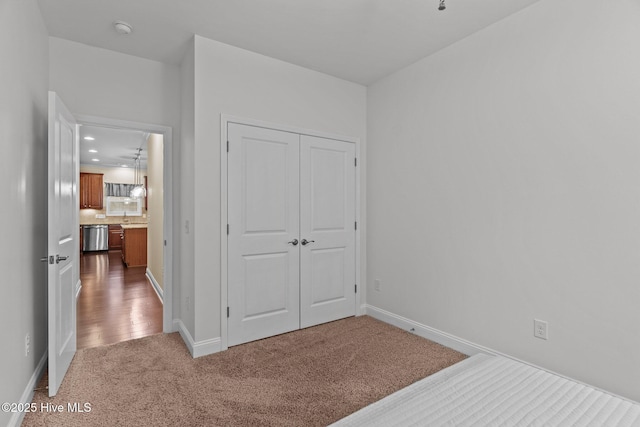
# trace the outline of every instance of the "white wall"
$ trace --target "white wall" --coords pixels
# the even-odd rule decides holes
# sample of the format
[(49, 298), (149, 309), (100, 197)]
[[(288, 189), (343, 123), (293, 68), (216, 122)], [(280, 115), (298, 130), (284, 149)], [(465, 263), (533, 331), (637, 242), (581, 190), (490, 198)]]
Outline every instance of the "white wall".
[(148, 222), (147, 245), (148, 250), (147, 261), (147, 267), (160, 287), (164, 289), (163, 274), (164, 270), (163, 263), (164, 247), (163, 243), (164, 237), (164, 222), (163, 211), (164, 207), (163, 174), (163, 136), (158, 134), (151, 134), (148, 139), (147, 148), (148, 157), (147, 176), (147, 199), (148, 203), (147, 218)]
[[(0, 322), (3, 326), (0, 339), (3, 344), (0, 353), (0, 402), (19, 402), (47, 348), (47, 307), (46, 264), (38, 261), (47, 253), (47, 138), (48, 36), (35, 0), (2, 0), (0, 4), (0, 94), (0, 145), (2, 152), (0, 159), (0, 179), (2, 183), (2, 202), (0, 206), (0, 216), (3, 222), (3, 244), (0, 248), (0, 267), (2, 271), (2, 296), (0, 300)], [(12, 414), (0, 411), (0, 425), (8, 425)], [(27, 357), (24, 352), (26, 334), (31, 334), (31, 351)]]
[[(133, 168), (111, 167), (88, 165), (80, 165), (80, 172), (95, 173), (103, 173), (103, 183), (112, 183), (135, 184), (135, 173)], [(141, 170), (141, 175), (146, 175), (148, 170)]]
[(59, 94), (72, 113), (169, 126), (174, 126), (174, 133), (180, 122), (180, 94), (179, 67), (172, 65), (94, 47), (50, 36), (50, 89)]
[(365, 87), (208, 39), (195, 36), (195, 146), (187, 165), (191, 164), (195, 174), (194, 218), (191, 231), (194, 235), (194, 279), (195, 341), (201, 341), (221, 337), (220, 306), (220, 143), (220, 114), (226, 114), (360, 138), (364, 144), (366, 129), (366, 91)]
[(182, 134), (179, 157), (179, 177), (182, 187), (176, 198), (181, 207), (181, 216), (174, 228), (174, 233), (177, 237), (176, 241), (179, 252), (173, 256), (178, 257), (181, 268), (178, 281), (174, 289), (174, 317), (181, 320), (191, 336), (194, 337), (195, 325), (195, 319), (192, 301), (194, 293), (194, 235), (191, 229), (193, 223), (195, 200), (194, 162), (195, 130), (195, 53), (193, 40), (191, 40), (181, 64), (181, 124)]
[[(370, 173), (368, 179), (368, 303), (454, 335), (640, 401), (640, 140), (640, 60), (637, 43), (640, 38), (640, 6), (637, 1), (545, 0), (374, 84), (368, 92), (368, 148)], [(549, 321), (549, 339), (544, 341), (533, 337), (533, 318)], [(373, 280), (381, 280), (381, 292), (373, 291)]]

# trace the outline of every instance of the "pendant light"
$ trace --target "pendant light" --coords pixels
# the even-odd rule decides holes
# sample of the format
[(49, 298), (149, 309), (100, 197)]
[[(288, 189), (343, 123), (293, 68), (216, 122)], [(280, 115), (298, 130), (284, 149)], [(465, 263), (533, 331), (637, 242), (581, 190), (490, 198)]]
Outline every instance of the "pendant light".
[(146, 197), (146, 189), (142, 183), (142, 179), (140, 167), (140, 160), (142, 148), (138, 148), (136, 157), (134, 159), (134, 186), (130, 193), (130, 198), (135, 198)]

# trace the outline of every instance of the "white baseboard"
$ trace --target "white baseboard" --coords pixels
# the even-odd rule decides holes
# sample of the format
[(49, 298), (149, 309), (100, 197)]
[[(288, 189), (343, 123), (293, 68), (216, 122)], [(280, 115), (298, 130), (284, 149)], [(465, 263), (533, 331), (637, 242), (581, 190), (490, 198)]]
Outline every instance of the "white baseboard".
[(376, 319), (416, 334), (417, 335), (458, 351), (466, 355), (471, 356), (480, 353), (504, 357), (533, 367), (550, 373), (557, 376), (592, 388), (635, 404), (640, 404), (634, 400), (616, 394), (598, 387), (539, 366), (498, 351), (479, 345), (412, 320), (370, 305), (364, 304), (363, 307), (364, 313)]
[(478, 353), (482, 353), (494, 355), (499, 354), (492, 350), (473, 343), (431, 327), (422, 324), (371, 305), (364, 304), (364, 313), (374, 318), (397, 327), (404, 329), (422, 337), (438, 343), (470, 356)]
[(162, 288), (156, 280), (151, 271), (149, 268), (146, 268), (146, 275), (149, 280), (161, 303), (165, 303), (163, 301), (163, 290)]
[[(26, 386), (18, 403), (26, 405), (32, 402), (34, 391), (39, 381), (44, 373), (48, 358), (48, 349), (46, 349)], [(25, 414), (24, 410), (19, 412), (14, 412), (8, 423), (8, 427), (19, 427), (24, 419)]]
[(195, 341), (186, 327), (180, 319), (175, 319), (174, 322), (175, 328), (177, 329), (186, 345), (193, 358), (199, 357), (219, 352), (222, 350), (221, 342), (221, 338), (217, 337), (212, 339), (197, 342)]

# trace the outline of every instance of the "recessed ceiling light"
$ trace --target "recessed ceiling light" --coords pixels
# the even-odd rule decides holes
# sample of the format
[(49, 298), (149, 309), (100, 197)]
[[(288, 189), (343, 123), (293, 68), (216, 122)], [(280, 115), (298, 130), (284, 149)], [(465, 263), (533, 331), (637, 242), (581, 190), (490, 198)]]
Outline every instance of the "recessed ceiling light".
[(100, 160), (96, 158), (92, 158), (94, 159), (90, 159), (95, 162), (99, 162)]
[(94, 149), (90, 149), (89, 151), (88, 149), (88, 152), (93, 153), (97, 153), (98, 151)]
[(116, 30), (118, 34), (125, 35), (129, 35), (132, 31), (132, 26), (129, 24), (123, 21), (116, 21), (113, 23), (115, 30)]
[(95, 138), (90, 136), (86, 136), (82, 139), (86, 140), (91, 141), (95, 140)]
[(124, 164), (122, 164), (121, 167), (123, 168), (127, 168), (128, 166)]

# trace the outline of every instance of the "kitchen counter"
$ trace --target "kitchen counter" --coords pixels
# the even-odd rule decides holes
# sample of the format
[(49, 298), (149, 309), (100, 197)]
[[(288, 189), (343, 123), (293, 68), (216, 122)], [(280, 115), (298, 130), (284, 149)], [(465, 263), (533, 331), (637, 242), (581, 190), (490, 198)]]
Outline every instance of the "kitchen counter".
[(118, 219), (111, 220), (97, 219), (83, 220), (79, 220), (80, 226), (85, 225), (141, 225), (145, 226), (149, 223), (146, 221), (142, 221), (138, 220), (130, 222), (124, 223), (122, 222), (122, 218), (116, 218)]
[(121, 224), (122, 260), (127, 267), (139, 267), (147, 265), (147, 224)]
[(125, 224), (120, 224), (123, 229), (128, 229), (143, 228), (147, 228), (149, 224), (145, 223), (123, 223)]

